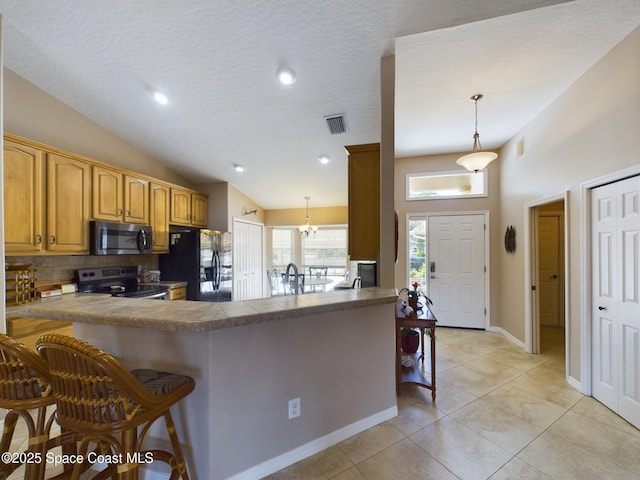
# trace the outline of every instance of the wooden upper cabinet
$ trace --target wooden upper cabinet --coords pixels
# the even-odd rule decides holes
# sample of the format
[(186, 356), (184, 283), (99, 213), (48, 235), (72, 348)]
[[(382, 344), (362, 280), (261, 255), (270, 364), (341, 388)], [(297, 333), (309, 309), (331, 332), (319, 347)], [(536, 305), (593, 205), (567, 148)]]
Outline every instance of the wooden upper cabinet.
[(5, 140), (4, 145), (4, 199), (5, 227), (4, 231), (5, 249), (6, 254), (28, 254), (39, 253), (44, 247), (45, 226), (44, 217), (44, 185), (43, 181), (44, 159), (44, 153), (38, 149)]
[(88, 222), (90, 214), (90, 188), (91, 176), (90, 165), (82, 161), (52, 153), (47, 153), (47, 249), (54, 252), (67, 253), (88, 253)]
[(208, 197), (205, 195), (194, 193), (193, 192), (191, 197), (192, 211), (192, 216), (191, 221), (193, 225), (206, 227), (208, 224)]
[(207, 227), (208, 222), (208, 196), (192, 191), (178, 188), (171, 188), (171, 210), (170, 221), (172, 224)]
[(8, 133), (4, 135), (4, 163), (5, 251), (7, 255), (62, 254), (89, 254), (89, 223), (91, 219), (153, 226), (154, 235), (153, 251), (159, 253), (169, 252), (169, 224), (206, 227), (208, 222), (208, 196), (193, 190), (173, 185), (51, 147)]
[(171, 209), (170, 220), (172, 224), (190, 225), (191, 217), (191, 193), (186, 190), (175, 188), (171, 188)]
[(348, 167), (348, 215), (349, 219), (348, 240), (348, 251), (350, 260), (377, 260), (380, 249), (380, 143), (355, 145), (345, 147), (349, 154)]
[(149, 181), (104, 167), (93, 166), (93, 219), (115, 222), (124, 222), (145, 225), (149, 224)]
[(153, 242), (152, 253), (169, 253), (169, 236), (170, 190), (168, 186), (150, 182), (150, 223), (153, 233)]
[(124, 209), (123, 207), (124, 197), (123, 174), (117, 171), (97, 166), (94, 166), (92, 187), (93, 195), (93, 219), (115, 222), (122, 222)]
[(149, 181), (129, 175), (124, 175), (124, 222), (145, 225), (149, 224)]

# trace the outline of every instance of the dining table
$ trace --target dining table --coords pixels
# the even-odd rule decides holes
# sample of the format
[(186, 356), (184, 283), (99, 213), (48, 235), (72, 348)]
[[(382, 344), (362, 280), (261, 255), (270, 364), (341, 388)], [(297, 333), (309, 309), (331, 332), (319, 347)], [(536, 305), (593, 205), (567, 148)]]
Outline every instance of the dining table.
[[(323, 276), (311, 276), (305, 273), (298, 273), (298, 287), (299, 293), (310, 293), (314, 291), (316, 287), (320, 286), (325, 287), (333, 282), (332, 280)], [(291, 289), (293, 286), (293, 274), (289, 274), (289, 288)], [(281, 273), (283, 285), (287, 285), (286, 277), (286, 273)]]

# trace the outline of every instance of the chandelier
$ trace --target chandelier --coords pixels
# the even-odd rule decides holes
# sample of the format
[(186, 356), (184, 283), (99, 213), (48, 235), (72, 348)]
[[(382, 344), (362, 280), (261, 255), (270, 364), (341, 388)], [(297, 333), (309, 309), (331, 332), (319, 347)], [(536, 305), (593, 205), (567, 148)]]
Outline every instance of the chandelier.
[(318, 228), (317, 226), (311, 226), (310, 223), (309, 213), (309, 209), (308, 205), (310, 197), (305, 195), (306, 203), (306, 216), (304, 225), (299, 226), (299, 230), (303, 239), (306, 238), (315, 238), (317, 234)]
[(477, 127), (478, 121), (477, 119), (478, 115), (477, 101), (483, 98), (483, 94), (475, 94), (470, 99), (475, 102), (475, 132), (473, 136), (474, 140), (472, 153), (462, 156), (455, 162), (470, 171), (477, 172), (484, 169), (489, 163), (497, 158), (497, 154), (493, 152), (481, 151), (479, 135)]

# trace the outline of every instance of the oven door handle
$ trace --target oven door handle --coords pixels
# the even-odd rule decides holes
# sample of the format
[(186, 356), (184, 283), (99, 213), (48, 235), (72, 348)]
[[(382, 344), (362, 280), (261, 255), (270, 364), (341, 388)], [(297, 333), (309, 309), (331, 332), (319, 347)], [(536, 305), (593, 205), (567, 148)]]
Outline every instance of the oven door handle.
[(166, 297), (168, 292), (164, 291), (165, 292), (161, 292), (154, 294), (142, 297), (140, 298), (151, 299), (160, 299)]
[(137, 236), (137, 244), (138, 250), (140, 253), (144, 253), (144, 251), (147, 247), (147, 240), (146, 235), (143, 229), (140, 229)]

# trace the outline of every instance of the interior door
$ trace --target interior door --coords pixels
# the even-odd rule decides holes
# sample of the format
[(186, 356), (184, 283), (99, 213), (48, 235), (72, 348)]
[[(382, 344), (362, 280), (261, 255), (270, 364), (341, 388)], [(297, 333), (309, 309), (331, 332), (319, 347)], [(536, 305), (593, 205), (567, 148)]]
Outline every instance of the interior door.
[(428, 266), (429, 295), (434, 303), (432, 308), (438, 320), (438, 325), (444, 326), (485, 329), (485, 216), (481, 214), (465, 215), (430, 216), (428, 222), (427, 240), (429, 261)]
[(591, 193), (592, 217), (592, 375), (593, 396), (634, 425), (640, 428), (640, 333), (640, 176), (593, 189)]
[(262, 297), (262, 289), (263, 285), (261, 272), (263, 271), (262, 266), (262, 226), (240, 221), (234, 221), (233, 244), (234, 244), (233, 275), (234, 286), (233, 293), (233, 297), (235, 301), (253, 299)]
[(561, 273), (560, 239), (559, 231), (560, 225), (560, 217), (555, 216), (539, 216), (538, 221), (538, 250), (539, 306), (540, 324), (547, 326), (562, 326), (560, 311), (561, 288), (560, 271)]

